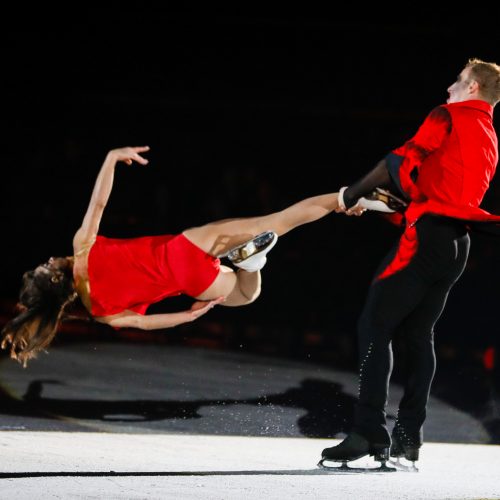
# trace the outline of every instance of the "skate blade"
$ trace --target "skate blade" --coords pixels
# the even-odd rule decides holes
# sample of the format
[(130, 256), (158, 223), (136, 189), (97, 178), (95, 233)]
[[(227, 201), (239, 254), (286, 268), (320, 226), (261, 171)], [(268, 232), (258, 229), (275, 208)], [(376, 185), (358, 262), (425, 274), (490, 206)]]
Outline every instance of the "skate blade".
[(411, 465), (407, 465), (401, 462), (398, 457), (396, 460), (392, 459), (389, 460), (389, 463), (393, 466), (398, 470), (405, 472), (411, 472), (416, 473), (414, 472), (419, 472), (419, 470), (415, 465), (413, 462)]
[(339, 474), (362, 473), (378, 473), (397, 472), (397, 469), (393, 467), (389, 467), (384, 463), (377, 467), (354, 467), (348, 466), (345, 462), (340, 465), (334, 466), (324, 465), (327, 460), (321, 459), (317, 465), (320, 469), (326, 470), (333, 474)]
[(250, 240), (232, 249), (225, 253), (217, 256), (221, 258), (227, 257), (233, 264), (237, 264), (250, 257), (265, 250), (273, 241), (276, 237), (272, 231), (266, 231), (261, 233)]

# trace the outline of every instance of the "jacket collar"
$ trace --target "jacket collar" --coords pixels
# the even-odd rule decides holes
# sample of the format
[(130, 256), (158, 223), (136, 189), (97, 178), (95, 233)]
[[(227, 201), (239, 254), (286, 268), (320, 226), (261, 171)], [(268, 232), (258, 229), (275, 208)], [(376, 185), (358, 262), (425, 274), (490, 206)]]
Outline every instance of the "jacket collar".
[(478, 100), (471, 100), (463, 101), (455, 103), (447, 104), (447, 106), (452, 107), (465, 107), (475, 109), (486, 112), (492, 119), (493, 117), (493, 106), (486, 101), (477, 99)]

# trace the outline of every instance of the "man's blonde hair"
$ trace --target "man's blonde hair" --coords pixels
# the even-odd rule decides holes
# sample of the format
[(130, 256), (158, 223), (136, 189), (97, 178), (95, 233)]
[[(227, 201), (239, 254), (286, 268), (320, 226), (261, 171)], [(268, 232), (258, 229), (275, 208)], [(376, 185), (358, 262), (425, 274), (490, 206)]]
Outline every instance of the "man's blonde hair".
[(474, 58), (470, 58), (465, 68), (470, 68), (470, 77), (479, 83), (480, 95), (493, 106), (500, 101), (500, 67), (498, 64), (491, 62), (486, 62), (480, 59)]

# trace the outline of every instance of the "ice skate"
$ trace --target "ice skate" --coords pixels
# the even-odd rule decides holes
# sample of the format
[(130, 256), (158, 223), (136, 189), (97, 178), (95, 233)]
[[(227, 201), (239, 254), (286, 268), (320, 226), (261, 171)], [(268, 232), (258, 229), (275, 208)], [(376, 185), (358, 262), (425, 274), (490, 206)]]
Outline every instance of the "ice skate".
[[(404, 429), (401, 425), (396, 424), (392, 434), (392, 443), (390, 449), (390, 463), (400, 470), (404, 470), (410, 472), (418, 472), (418, 469), (415, 464), (419, 457), (419, 449), (421, 445), (421, 439), (413, 437), (408, 433)], [(412, 463), (409, 466), (401, 461), (402, 458)]]
[(266, 254), (273, 248), (277, 241), (278, 237), (276, 233), (272, 231), (266, 231), (256, 236), (247, 242), (229, 251), (227, 255), (228, 259), (236, 266), (249, 272), (254, 272), (263, 268), (267, 260)]
[(380, 188), (376, 188), (373, 192), (366, 196), (359, 199), (356, 205), (369, 210), (378, 211), (388, 213), (401, 212), (405, 210), (408, 205), (405, 201), (392, 194), (390, 191)]
[[(397, 469), (385, 465), (389, 458), (389, 446), (385, 444), (377, 444), (371, 443), (365, 438), (359, 434), (355, 433), (351, 433), (337, 446), (324, 449), (322, 453), (322, 457), (317, 466), (331, 470), (336, 470), (343, 473), (350, 472), (393, 472)], [(380, 462), (380, 466), (375, 468), (363, 467), (349, 467), (347, 463), (361, 458), (366, 456), (373, 456), (375, 461)], [(332, 462), (341, 463), (341, 465), (333, 466), (325, 465), (325, 462)]]

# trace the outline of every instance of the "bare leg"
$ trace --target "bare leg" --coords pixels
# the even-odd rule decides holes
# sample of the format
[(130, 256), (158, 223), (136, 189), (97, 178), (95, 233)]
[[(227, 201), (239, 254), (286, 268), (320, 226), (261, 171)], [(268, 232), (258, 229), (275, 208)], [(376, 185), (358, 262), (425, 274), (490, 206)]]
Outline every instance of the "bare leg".
[(218, 276), (209, 288), (196, 298), (199, 300), (211, 300), (221, 296), (225, 296), (225, 301), (220, 305), (231, 306), (240, 306), (249, 304), (255, 301), (260, 294), (261, 290), (261, 276), (260, 271), (254, 272), (249, 272), (240, 269), (236, 273), (231, 269), (225, 266), (221, 266), (221, 271)]
[[(209, 254), (216, 256), (222, 255), (232, 248), (245, 242), (257, 235), (267, 230), (273, 230), (280, 236), (299, 226), (319, 219), (333, 211), (338, 205), (338, 193), (334, 193), (307, 198), (279, 212), (259, 217), (228, 219), (189, 229), (183, 232), (185, 237)], [(223, 305), (230, 306), (239, 306), (252, 303), (259, 295), (261, 290), (261, 276), (259, 271), (250, 273), (240, 269), (237, 273), (225, 266), (221, 266), (221, 271), (210, 287), (196, 298), (200, 300), (209, 300), (222, 296), (227, 297)]]
[(305, 199), (281, 211), (258, 217), (227, 219), (215, 222), (202, 226), (189, 229), (183, 232), (186, 238), (209, 254), (215, 256), (223, 255), (232, 248), (244, 243), (255, 236), (267, 230), (272, 230), (280, 236), (301, 225), (312, 222), (325, 216), (337, 208), (338, 204), (338, 193), (331, 193)]

